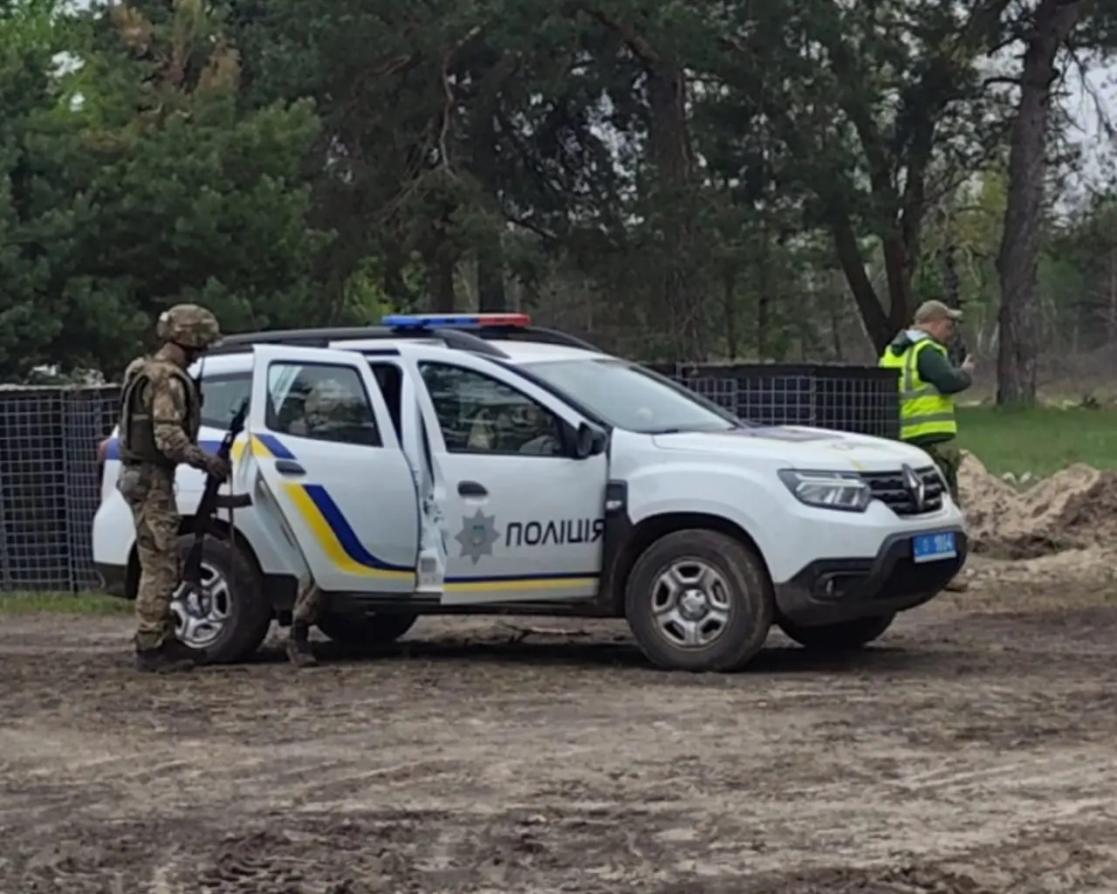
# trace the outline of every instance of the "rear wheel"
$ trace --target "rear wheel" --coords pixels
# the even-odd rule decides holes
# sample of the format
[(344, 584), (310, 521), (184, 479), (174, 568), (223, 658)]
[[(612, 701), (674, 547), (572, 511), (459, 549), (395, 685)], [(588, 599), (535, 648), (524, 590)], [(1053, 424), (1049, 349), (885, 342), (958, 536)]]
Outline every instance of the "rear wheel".
[[(263, 597), (260, 575), (251, 561), (235, 546), (224, 540), (207, 537), (203, 542), (201, 569), (201, 592), (189, 592), (185, 585), (179, 585), (172, 602), (176, 637), (191, 647), (204, 650), (210, 663), (227, 663), (244, 659), (255, 652), (267, 634), (272, 616), (270, 608)], [(178, 546), (180, 562), (184, 562), (193, 543), (193, 535), (179, 537)]]
[(352, 645), (382, 645), (390, 643), (407, 633), (416, 622), (418, 615), (411, 613), (378, 613), (370, 616), (335, 614), (324, 614), (318, 622), (319, 629), (333, 641)]
[(856, 650), (881, 636), (888, 629), (895, 617), (894, 613), (886, 615), (859, 619), (837, 624), (813, 627), (796, 625), (786, 621), (780, 621), (780, 628), (793, 640), (810, 650), (824, 652), (839, 652)]
[(704, 529), (688, 529), (667, 534), (650, 545), (635, 563), (626, 585), (626, 618), (647, 658), (660, 667), (696, 671), (729, 671), (745, 666), (763, 646), (773, 619), (773, 596), (766, 569), (754, 551), (732, 537)]

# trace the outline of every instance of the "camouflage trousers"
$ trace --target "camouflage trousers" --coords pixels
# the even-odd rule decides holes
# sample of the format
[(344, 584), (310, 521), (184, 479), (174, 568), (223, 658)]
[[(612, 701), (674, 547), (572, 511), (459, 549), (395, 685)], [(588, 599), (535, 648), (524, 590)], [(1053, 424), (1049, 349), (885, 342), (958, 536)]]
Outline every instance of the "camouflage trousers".
[(951, 440), (927, 445), (922, 445), (922, 449), (929, 454), (946, 480), (949, 491), (956, 505), (961, 506), (958, 478), (958, 474), (962, 459), (960, 450), (955, 440)]
[(137, 624), (135, 643), (137, 650), (157, 649), (173, 632), (172, 599), (180, 577), (177, 543), (180, 522), (174, 492), (174, 471), (148, 464), (124, 468), (117, 486), (131, 508), (134, 517), (138, 558), (141, 572), (135, 604)]
[(308, 627), (316, 623), (320, 614), (322, 598), (321, 590), (315, 584), (311, 583), (297, 594), (292, 614), (293, 623), (306, 625)]

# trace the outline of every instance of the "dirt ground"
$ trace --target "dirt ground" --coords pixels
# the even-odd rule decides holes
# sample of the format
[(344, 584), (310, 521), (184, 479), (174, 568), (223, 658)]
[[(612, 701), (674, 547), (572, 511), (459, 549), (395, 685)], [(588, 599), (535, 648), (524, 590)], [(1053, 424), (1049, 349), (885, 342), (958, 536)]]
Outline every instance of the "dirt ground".
[(518, 638), (497, 620), (423, 620), (400, 646), (373, 656), (347, 655), (321, 643), (327, 666), (294, 673), (272, 648), (251, 665), (203, 670), (178, 678), (139, 677), (129, 669), (126, 618), (10, 617), (0, 626), (0, 891), (5, 894), (331, 892), (725, 892), (914, 894), (918, 892), (1117, 892), (1117, 606), (1108, 580), (1084, 587), (1043, 578), (1013, 579), (1011, 567), (979, 563), (974, 593), (947, 596), (902, 618), (876, 647), (845, 659), (815, 659), (775, 634), (754, 669), (732, 676), (669, 674), (649, 669), (621, 625), (556, 622), (565, 635)]

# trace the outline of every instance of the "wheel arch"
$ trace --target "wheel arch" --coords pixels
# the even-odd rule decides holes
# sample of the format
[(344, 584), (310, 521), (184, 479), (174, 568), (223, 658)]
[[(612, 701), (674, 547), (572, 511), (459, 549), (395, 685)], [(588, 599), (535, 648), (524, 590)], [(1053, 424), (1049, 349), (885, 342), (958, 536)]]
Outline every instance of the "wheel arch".
[(650, 516), (631, 526), (608, 563), (608, 580), (607, 591), (611, 613), (617, 616), (624, 616), (625, 591), (630, 574), (638, 559), (648, 547), (664, 536), (682, 530), (694, 529), (714, 531), (733, 538), (754, 553), (771, 583), (771, 573), (764, 555), (755, 539), (740, 525), (722, 516), (699, 512), (668, 512)]
[[(210, 520), (210, 530), (218, 539), (231, 540), (235, 546), (253, 566), (257, 573), (263, 577), (264, 573), (259, 559), (247, 538), (239, 528), (233, 527), (225, 520), (215, 518)], [(134, 540), (129, 555), (126, 573), (126, 597), (134, 600), (137, 594), (140, 574), (137, 545)], [(196, 516), (188, 515), (181, 518), (178, 533), (178, 537), (193, 533)]]

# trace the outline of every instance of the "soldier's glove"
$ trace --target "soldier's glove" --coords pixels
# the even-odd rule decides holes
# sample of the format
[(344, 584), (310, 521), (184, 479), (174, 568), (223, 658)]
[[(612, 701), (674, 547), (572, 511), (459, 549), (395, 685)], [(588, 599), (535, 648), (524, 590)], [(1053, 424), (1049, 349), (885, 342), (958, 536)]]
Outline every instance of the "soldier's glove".
[(210, 455), (206, 457), (205, 466), (206, 473), (223, 484), (229, 477), (231, 469), (228, 460), (215, 455)]

